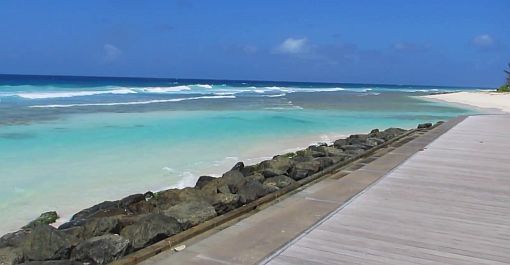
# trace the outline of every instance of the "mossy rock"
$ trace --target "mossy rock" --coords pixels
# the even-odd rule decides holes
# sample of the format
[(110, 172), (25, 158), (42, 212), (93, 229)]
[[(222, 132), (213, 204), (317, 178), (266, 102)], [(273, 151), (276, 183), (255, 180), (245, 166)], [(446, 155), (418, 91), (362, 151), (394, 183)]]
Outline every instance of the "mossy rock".
[(57, 213), (58, 212), (52, 211), (48, 212), (46, 212), (41, 214), (38, 218), (30, 222), (30, 223), (23, 227), (24, 228), (32, 228), (36, 226), (36, 225), (43, 224), (48, 225), (54, 223), (59, 217)]

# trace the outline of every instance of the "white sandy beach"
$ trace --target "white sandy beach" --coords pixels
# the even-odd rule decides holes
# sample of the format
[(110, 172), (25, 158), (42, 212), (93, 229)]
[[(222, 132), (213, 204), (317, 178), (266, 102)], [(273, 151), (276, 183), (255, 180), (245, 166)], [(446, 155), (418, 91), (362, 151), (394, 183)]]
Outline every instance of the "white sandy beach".
[(504, 112), (510, 112), (510, 93), (484, 92), (458, 92), (454, 93), (442, 94), (423, 96), (425, 98), (453, 103), (464, 104), (472, 106), (479, 108), (496, 109), (500, 110)]

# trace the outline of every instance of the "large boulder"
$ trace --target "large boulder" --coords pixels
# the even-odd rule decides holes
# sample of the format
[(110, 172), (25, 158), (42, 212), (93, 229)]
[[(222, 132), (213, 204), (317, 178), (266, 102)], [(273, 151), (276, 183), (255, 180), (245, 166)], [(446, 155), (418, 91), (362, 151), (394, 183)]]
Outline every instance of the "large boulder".
[(315, 158), (314, 161), (318, 161), (320, 164), (320, 168), (323, 169), (324, 169), (333, 165), (345, 159), (347, 157), (318, 157), (320, 158)]
[(215, 177), (207, 176), (200, 176), (195, 185), (195, 188), (201, 189), (202, 188), (208, 183), (216, 179)]
[(82, 220), (95, 217), (103, 217), (116, 215), (125, 213), (125, 210), (120, 208), (119, 203), (119, 201), (105, 201), (86, 209), (82, 210), (74, 215), (71, 219), (71, 221), (78, 220)]
[(417, 127), (417, 129), (423, 129), (432, 127), (432, 123), (421, 123), (423, 124), (419, 124)]
[(25, 230), (21, 230), (3, 235), (0, 239), (0, 248), (11, 247), (19, 247), (27, 237), (29, 235), (30, 231), (31, 230), (23, 229)]
[(264, 178), (269, 178), (281, 175), (286, 175), (287, 173), (287, 171), (284, 171), (272, 168), (266, 168), (265, 170), (264, 168), (261, 174), (262, 174)]
[(46, 212), (41, 214), (38, 218), (30, 222), (30, 223), (23, 227), (24, 228), (30, 228), (40, 224), (51, 224), (55, 222), (59, 217), (57, 213), (54, 211), (49, 211), (51, 212)]
[(253, 174), (257, 171), (259, 171), (259, 164), (255, 165), (252, 165), (244, 166), (242, 170), (240, 170), (241, 172), (244, 176), (248, 176)]
[(290, 177), (294, 179), (295, 180), (300, 180), (320, 171), (321, 169), (321, 162), (314, 160), (311, 161), (298, 163), (297, 162), (291, 170), (290, 175)]
[(232, 192), (236, 193), (237, 190), (246, 183), (246, 178), (245, 180), (244, 174), (237, 170), (232, 170), (223, 174), (221, 178), (222, 183), (226, 184)]
[(242, 171), (243, 170), (245, 166), (243, 162), (237, 162), (231, 170), (240, 171)]
[(246, 181), (254, 180), (259, 182), (261, 183), (265, 180), (265, 176), (263, 174), (259, 173), (255, 173), (255, 174), (245, 177)]
[(124, 198), (119, 201), (119, 208), (126, 209), (127, 209), (132, 205), (142, 201), (145, 201), (145, 194), (132, 194), (134, 195), (130, 195)]
[(184, 202), (171, 207), (167, 209), (162, 212), (164, 215), (169, 216), (174, 218), (180, 223), (182, 228), (185, 229), (199, 224), (203, 222), (216, 216), (217, 214), (214, 207), (210, 204), (204, 200), (194, 201)]
[(369, 136), (365, 134), (354, 134), (352, 135), (351, 135), (347, 138), (346, 139), (347, 143), (352, 145), (359, 144), (364, 144), (366, 140)]
[(341, 148), (344, 152), (348, 153), (354, 151), (360, 150), (365, 151), (365, 150), (370, 148), (370, 147), (364, 144), (351, 144), (347, 145), (343, 145)]
[(82, 239), (86, 239), (112, 233), (113, 234), (117, 234), (121, 231), (121, 226), (118, 218), (114, 217), (108, 217), (104, 218), (94, 218), (86, 221), (86, 223), (82, 226), (83, 228), (79, 237)]
[(68, 259), (73, 244), (66, 234), (48, 225), (38, 225), (31, 229), (19, 246), (22, 250), (24, 254), (25, 260), (33, 260), (38, 261), (51, 260)]
[(213, 206), (218, 215), (228, 212), (240, 206), (241, 204), (240, 200), (240, 196), (238, 194), (226, 193), (218, 193), (212, 197), (211, 203)]
[(318, 152), (322, 154), (324, 154), (319, 157), (324, 157), (324, 156), (328, 157), (333, 156), (343, 157), (348, 156), (342, 150), (331, 146), (317, 146), (312, 148), (313, 151)]
[(279, 188), (279, 189), (287, 186), (295, 182), (297, 182), (296, 181), (289, 177), (284, 175), (280, 175), (278, 176), (273, 177), (266, 179), (263, 183), (263, 184), (269, 186), (273, 186)]
[(271, 192), (272, 191), (269, 186), (268, 188), (259, 182), (254, 180), (251, 180), (247, 182), (242, 186), (237, 193), (240, 197), (240, 203), (245, 204), (255, 200)]
[(317, 146), (311, 146), (306, 149), (302, 150), (296, 152), (297, 156), (292, 159), (292, 160), (297, 161), (303, 161), (303, 158), (309, 158), (308, 160), (318, 157), (322, 157), (326, 156), (326, 154), (317, 150)]
[(191, 188), (185, 188), (183, 189), (171, 189), (159, 192), (158, 192), (156, 197), (157, 203), (157, 208), (161, 209), (165, 209), (183, 202), (198, 200), (204, 200), (204, 195), (201, 189)]
[(333, 146), (336, 148), (342, 148), (340, 147), (347, 144), (347, 140), (345, 139), (339, 139), (335, 141), (334, 140)]
[(379, 133), (380, 134), (375, 137), (380, 138), (386, 141), (396, 137), (406, 132), (406, 130), (398, 128), (389, 128)]
[(159, 214), (153, 213), (145, 216), (135, 223), (126, 227), (121, 231), (120, 235), (130, 241), (132, 249), (137, 250), (157, 242), (182, 231), (181, 225), (179, 223), (175, 218)]
[(368, 137), (365, 144), (371, 147), (375, 147), (375, 146), (383, 144), (385, 141), (385, 140), (378, 138), (373, 137), (369, 137), (369, 139)]
[(128, 249), (130, 241), (118, 235), (108, 234), (110, 235), (105, 235), (91, 238), (81, 243), (72, 251), (71, 258), (73, 260), (96, 264), (106, 264), (111, 262), (125, 255)]
[(17, 248), (10, 247), (6, 247), (4, 248), (0, 248), (0, 265), (11, 265), (18, 264), (22, 262), (23, 262), (23, 254), (21, 249)]
[(292, 167), (293, 163), (291, 159), (287, 157), (283, 156), (275, 156), (273, 159), (264, 161), (260, 163), (260, 169), (267, 169), (269, 168), (281, 171), (286, 172)]

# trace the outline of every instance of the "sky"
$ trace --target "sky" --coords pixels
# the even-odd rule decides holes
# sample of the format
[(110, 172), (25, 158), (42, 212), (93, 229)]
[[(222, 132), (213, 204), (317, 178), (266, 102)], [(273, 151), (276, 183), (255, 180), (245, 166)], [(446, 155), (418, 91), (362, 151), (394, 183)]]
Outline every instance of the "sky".
[(152, 77), (255, 80), (315, 81), (324, 82), (442, 85), (484, 87), (497, 87), (505, 81), (504, 70), (510, 62), (510, 0), (504, 0), (369, 0), (256, 0), (189, 0), (143, 1), (127, 0), (49, 1), (1, 0), (0, 5), (0, 74), (31, 74)]

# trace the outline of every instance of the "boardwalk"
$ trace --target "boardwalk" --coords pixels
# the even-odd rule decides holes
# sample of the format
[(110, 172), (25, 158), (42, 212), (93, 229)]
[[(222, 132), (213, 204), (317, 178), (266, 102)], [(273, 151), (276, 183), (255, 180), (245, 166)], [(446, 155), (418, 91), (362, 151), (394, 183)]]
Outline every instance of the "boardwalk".
[(231, 264), (267, 264), (278, 265), (301, 264), (510, 264), (510, 115), (471, 116), (464, 120), (453, 121), (432, 130), (403, 145), (399, 144), (351, 168), (344, 169), (331, 177), (305, 189), (247, 218), (185, 243), (187, 247), (181, 252), (166, 251), (147, 260), (142, 264), (206, 264), (210, 265)]
[(378, 181), (368, 189), (269, 258), (264, 263), (272, 265), (311, 264), (510, 264), (510, 115), (469, 117)]

